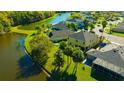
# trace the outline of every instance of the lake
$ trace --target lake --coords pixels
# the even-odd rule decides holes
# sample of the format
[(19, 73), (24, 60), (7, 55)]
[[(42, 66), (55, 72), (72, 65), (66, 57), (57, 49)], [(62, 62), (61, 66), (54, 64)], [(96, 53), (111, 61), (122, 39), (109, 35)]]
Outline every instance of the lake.
[[(5, 80), (11, 81), (20, 80), (29, 81), (44, 80), (42, 81), (46, 80), (47, 77), (45, 73), (40, 70), (34, 65), (32, 61), (26, 54), (24, 48), (24, 41), (26, 37), (26, 35), (19, 34), (13, 33), (7, 33), (7, 34), (0, 36), (0, 80), (4, 81)], [(70, 13), (64, 13), (60, 15), (59, 15), (48, 23), (52, 24), (56, 24), (67, 19), (70, 15)]]
[(17, 34), (13, 33), (8, 33), (8, 34), (1, 36), (0, 37), (0, 80), (45, 80), (46, 78), (46, 74), (37, 69), (37, 68), (33, 63), (31, 60), (26, 54), (24, 50), (24, 40), (26, 36), (24, 35)]
[(65, 13), (61, 14), (56, 17), (49, 22), (49, 24), (55, 25), (56, 24), (63, 21), (67, 20), (67, 18), (72, 14), (70, 13)]

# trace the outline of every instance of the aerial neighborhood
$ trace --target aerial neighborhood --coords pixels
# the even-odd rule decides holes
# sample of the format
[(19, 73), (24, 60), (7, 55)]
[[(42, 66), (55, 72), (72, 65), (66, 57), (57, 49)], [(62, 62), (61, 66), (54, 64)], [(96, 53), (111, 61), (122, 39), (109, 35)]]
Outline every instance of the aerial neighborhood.
[[(22, 25), (22, 24), (12, 27), (11, 26), (11, 31), (12, 33), (16, 33), (27, 34), (27, 35), (24, 41), (24, 48), (26, 52), (26, 54), (30, 57), (32, 61), (33, 67), (38, 68), (36, 76), (39, 75), (38, 79), (40, 80), (39, 76), (40, 77), (42, 77), (42, 80), (69, 81), (76, 81), (74, 80), (83, 81), (94, 81), (98, 80), (103, 81), (116, 81), (124, 80), (124, 17), (123, 13), (118, 11), (119, 12), (106, 12), (96, 11), (98, 12), (92, 11), (80, 11), (76, 12), (72, 11), (74, 12), (55, 12), (51, 14), (51, 17), (49, 17), (38, 22), (33, 22), (29, 24)], [(27, 75), (27, 79), (31, 77), (32, 81), (35, 77), (35, 71), (28, 76)], [(22, 79), (25, 74), (23, 73), (20, 79)], [(41, 74), (41, 71), (46, 74), (45, 75)], [(34, 77), (32, 77), (32, 74), (34, 74)]]
[[(117, 36), (116, 35), (115, 42), (112, 41), (112, 42), (108, 40), (108, 37), (110, 36), (104, 36), (104, 32), (103, 30), (113, 30), (106, 33), (118, 32), (122, 34), (123, 34), (124, 30), (124, 23), (122, 19), (113, 20), (109, 19), (108, 23), (103, 21), (103, 23), (102, 24), (98, 24), (93, 27), (93, 29), (84, 29), (85, 25), (84, 21), (83, 23), (83, 18), (81, 21), (80, 19), (75, 17), (76, 18), (71, 18), (66, 21), (63, 21), (59, 23), (52, 26), (52, 28), (54, 31), (53, 33), (52, 31), (52, 36), (50, 37), (52, 41), (57, 41), (55, 42), (64, 41), (62, 40), (67, 41), (67, 44), (73, 46), (80, 48), (84, 53), (85, 56), (84, 59), (83, 58), (82, 63), (86, 64), (91, 67), (91, 76), (96, 77), (100, 77), (97, 79), (106, 80), (124, 80), (124, 57), (123, 59), (124, 53), (124, 48), (123, 44), (116, 44), (116, 40)], [(92, 27), (93, 24), (88, 24)], [(93, 20), (90, 21), (93, 22)], [(110, 25), (109, 27), (108, 24)], [(103, 26), (106, 25), (105, 27)], [(85, 61), (83, 61), (84, 60), (85, 58)], [(108, 27), (107, 29), (107, 25)], [(121, 38), (123, 38), (122, 36)], [(73, 25), (70, 25), (71, 24)], [(102, 33), (101, 31), (102, 30)]]

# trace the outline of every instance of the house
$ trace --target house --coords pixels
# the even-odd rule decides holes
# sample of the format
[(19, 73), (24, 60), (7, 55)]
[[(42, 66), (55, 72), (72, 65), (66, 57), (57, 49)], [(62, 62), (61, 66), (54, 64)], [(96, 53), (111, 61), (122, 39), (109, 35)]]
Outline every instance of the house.
[(71, 44), (79, 46), (84, 48), (87, 49), (91, 48), (95, 46), (99, 43), (99, 37), (94, 33), (82, 30), (83, 31), (77, 32), (76, 32), (72, 34), (69, 35), (69, 40), (67, 41)]
[(91, 60), (92, 60), (92, 73), (95, 73), (100, 76), (101, 75), (102, 75), (110, 80), (124, 80), (124, 46), (119, 46), (111, 44), (108, 45), (99, 50), (92, 49), (87, 52), (87, 58)]
[(50, 37), (53, 42), (57, 42), (62, 40), (66, 40), (70, 34), (75, 33), (73, 31), (65, 30), (61, 30), (57, 31), (53, 31), (51, 36)]
[(52, 26), (51, 29), (54, 30), (69, 30), (69, 28), (67, 26), (66, 22), (64, 21), (61, 22)]
[(124, 33), (124, 22), (122, 22), (118, 24), (119, 25), (115, 27), (111, 30), (114, 32), (117, 32)]

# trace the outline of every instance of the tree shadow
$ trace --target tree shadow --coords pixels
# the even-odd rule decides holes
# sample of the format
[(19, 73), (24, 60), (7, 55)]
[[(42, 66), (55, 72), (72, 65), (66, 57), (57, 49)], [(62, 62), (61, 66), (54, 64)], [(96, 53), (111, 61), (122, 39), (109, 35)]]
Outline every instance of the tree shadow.
[(18, 67), (19, 65), (18, 72), (15, 74), (17, 75), (16, 79), (27, 78), (31, 76), (37, 75), (41, 73), (42, 70), (41, 69), (39, 65), (39, 64), (32, 62), (32, 61), (28, 55), (26, 55), (21, 58), (20, 59), (18, 62)]
[(91, 70), (91, 77), (92, 77), (99, 81), (115, 81), (115, 80), (111, 78), (106, 76), (107, 75), (104, 75), (101, 73), (97, 71)]
[[(62, 71), (59, 68), (56, 68), (56, 67), (51, 71), (51, 77), (47, 77), (47, 79), (48, 81), (74, 81), (77, 80), (76, 73), (77, 70), (75, 71), (75, 70), (73, 70), (73, 72), (70, 74), (67, 71), (69, 67), (69, 65), (67, 65), (64, 71)], [(76, 69), (74, 68), (74, 69)]]

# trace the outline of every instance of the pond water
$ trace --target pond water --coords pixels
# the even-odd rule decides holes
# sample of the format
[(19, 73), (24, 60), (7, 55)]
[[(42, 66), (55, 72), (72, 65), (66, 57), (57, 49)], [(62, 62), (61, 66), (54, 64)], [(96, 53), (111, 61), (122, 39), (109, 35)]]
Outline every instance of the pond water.
[(70, 13), (65, 13), (58, 15), (58, 16), (49, 22), (49, 24), (52, 24), (53, 25), (63, 21), (67, 20), (67, 18), (72, 14)]
[(26, 37), (25, 35), (21, 35), (13, 33), (10, 33), (6, 34), (2, 36), (0, 36), (0, 80), (44, 80), (46, 79), (46, 75), (44, 73), (37, 69), (37, 67), (33, 64), (31, 60), (25, 53), (24, 49), (24, 45), (23, 45), (25, 37)]
[[(27, 80), (25, 81), (30, 80), (28, 81), (33, 80), (33, 81), (40, 80), (46, 80), (47, 77), (45, 73), (40, 70), (35, 66), (31, 60), (26, 54), (24, 48), (24, 41), (26, 37), (26, 35), (11, 33), (10, 33), (0, 36), (0, 80), (7, 80), (11, 81), (16, 80)], [(69, 17), (70, 13), (63, 13), (65, 14), (58, 15), (55, 19), (51, 20), (50, 24), (55, 24), (60, 22), (63, 21)]]

